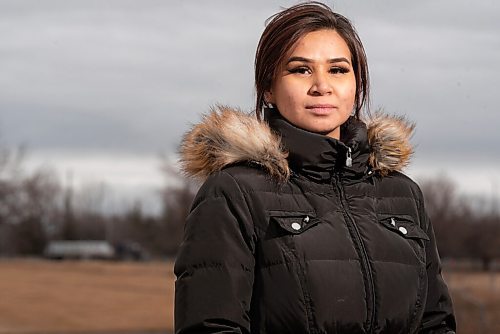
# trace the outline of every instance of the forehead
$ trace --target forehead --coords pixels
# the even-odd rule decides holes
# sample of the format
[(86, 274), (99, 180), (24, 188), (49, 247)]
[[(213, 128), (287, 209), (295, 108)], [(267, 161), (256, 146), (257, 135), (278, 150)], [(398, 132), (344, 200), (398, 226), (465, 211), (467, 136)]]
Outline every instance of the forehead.
[(342, 56), (351, 59), (351, 54), (347, 44), (343, 38), (337, 31), (330, 29), (324, 29), (307, 33), (300, 37), (297, 41), (291, 48), (288, 54), (289, 57), (294, 56), (301, 56), (313, 59), (332, 58)]

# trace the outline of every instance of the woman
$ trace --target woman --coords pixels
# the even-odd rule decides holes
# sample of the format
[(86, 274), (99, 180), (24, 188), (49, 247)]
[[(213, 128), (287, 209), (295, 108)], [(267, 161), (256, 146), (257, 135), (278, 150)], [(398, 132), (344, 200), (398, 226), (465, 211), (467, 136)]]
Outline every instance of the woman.
[(412, 151), (409, 141), (413, 127), (401, 118), (378, 115), (367, 124), (360, 120), (360, 114), (368, 99), (368, 69), (363, 47), (350, 21), (319, 3), (311, 2), (294, 6), (275, 15), (267, 26), (258, 45), (255, 62), (256, 106), (257, 118), (223, 106), (216, 109), (185, 136), (181, 151), (184, 170), (191, 175), (206, 178), (194, 201), (185, 226), (185, 237), (175, 264), (176, 283), (175, 316), (175, 333), (455, 333), (455, 323), (450, 296), (441, 275), (441, 267), (432, 227), (424, 208), (422, 193), (417, 185), (400, 171), (407, 163)]

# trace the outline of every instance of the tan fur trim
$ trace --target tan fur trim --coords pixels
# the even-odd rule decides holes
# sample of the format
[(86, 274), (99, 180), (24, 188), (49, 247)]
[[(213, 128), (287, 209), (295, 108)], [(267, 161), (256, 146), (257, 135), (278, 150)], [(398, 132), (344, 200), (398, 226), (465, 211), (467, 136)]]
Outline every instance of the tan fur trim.
[[(180, 149), (180, 160), (181, 168), (186, 175), (203, 179), (226, 166), (232, 164), (245, 161), (260, 165), (267, 170), (269, 174), (280, 181), (284, 181), (289, 178), (290, 172), (286, 158), (287, 154), (283, 149), (279, 136), (273, 133), (266, 122), (257, 120), (254, 116), (226, 106), (214, 106), (209, 113), (203, 116), (202, 122), (196, 125), (184, 136)], [(415, 125), (401, 116), (389, 115), (378, 112), (366, 121), (368, 132), (368, 139), (371, 149), (369, 163), (375, 171), (384, 176), (393, 171), (400, 171), (407, 166), (413, 153), (413, 148), (410, 141)]]
[(375, 171), (378, 171), (382, 176), (386, 176), (391, 171), (400, 171), (408, 165), (413, 152), (413, 148), (410, 141), (415, 125), (402, 116), (389, 115), (378, 112), (367, 122), (368, 132), (368, 139), (372, 152), (370, 153), (369, 162)]
[(287, 180), (290, 173), (286, 159), (287, 155), (282, 149), (279, 137), (272, 132), (267, 123), (258, 120), (253, 116), (243, 113), (242, 111), (219, 105), (211, 108), (211, 112), (203, 116), (203, 121), (195, 126), (185, 135), (180, 148), (180, 161), (182, 170), (186, 175), (204, 179), (213, 173), (228, 165), (239, 162), (248, 161), (261, 165), (274, 177), (280, 180)]

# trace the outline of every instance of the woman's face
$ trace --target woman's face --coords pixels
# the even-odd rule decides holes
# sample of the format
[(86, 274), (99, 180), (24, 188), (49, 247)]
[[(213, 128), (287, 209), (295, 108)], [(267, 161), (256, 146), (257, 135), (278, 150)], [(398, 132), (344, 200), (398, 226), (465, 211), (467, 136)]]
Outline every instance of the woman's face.
[(273, 81), (271, 89), (265, 95), (266, 100), (276, 106), (283, 117), (296, 126), (309, 131), (326, 135), (339, 139), (340, 135), (340, 127), (348, 118), (353, 110), (356, 93), (356, 82), (351, 60), (351, 53), (344, 39), (334, 30), (319, 30), (304, 35), (292, 48), (289, 57), (285, 59)]

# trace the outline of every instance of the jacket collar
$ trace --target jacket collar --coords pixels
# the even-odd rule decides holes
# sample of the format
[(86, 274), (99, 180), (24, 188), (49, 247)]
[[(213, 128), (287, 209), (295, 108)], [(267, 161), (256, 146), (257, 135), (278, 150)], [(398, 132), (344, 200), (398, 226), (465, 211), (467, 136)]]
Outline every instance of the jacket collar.
[[(277, 113), (271, 117), (267, 116), (268, 122), (259, 120), (253, 115), (249, 115), (237, 109), (224, 106), (217, 106), (203, 116), (202, 122), (193, 126), (184, 136), (180, 148), (180, 166), (185, 175), (203, 179), (229, 165), (246, 162), (259, 165), (278, 181), (286, 181), (292, 172), (300, 173), (317, 180), (324, 180), (331, 177), (332, 173), (338, 170), (344, 178), (358, 179), (370, 169), (381, 177), (395, 171), (400, 171), (408, 165), (413, 149), (410, 140), (415, 125), (403, 117), (377, 113), (365, 122), (350, 118), (341, 128), (341, 139), (337, 140), (300, 129), (287, 122)], [(348, 148), (351, 148), (352, 167), (346, 165)]]
[(277, 109), (265, 109), (264, 114), (264, 119), (272, 129), (280, 135), (283, 146), (289, 152), (287, 159), (292, 171), (318, 181), (327, 181), (336, 173), (342, 174), (343, 178), (356, 179), (366, 174), (369, 168), (368, 164), (369, 148), (366, 125), (352, 117), (341, 127), (341, 136), (340, 140), (301, 129), (292, 124), (282, 117)]

